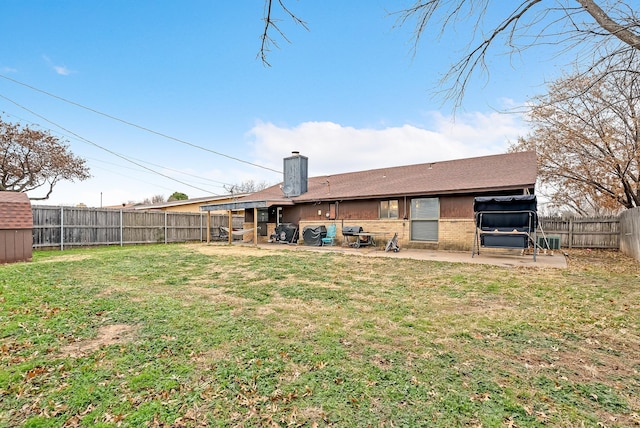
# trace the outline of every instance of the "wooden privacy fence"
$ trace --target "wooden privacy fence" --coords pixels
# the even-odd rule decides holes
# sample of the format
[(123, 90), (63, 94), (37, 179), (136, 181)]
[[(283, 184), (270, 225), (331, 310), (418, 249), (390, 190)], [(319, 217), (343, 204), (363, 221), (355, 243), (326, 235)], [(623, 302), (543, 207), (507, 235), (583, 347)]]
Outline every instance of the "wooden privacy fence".
[[(207, 213), (168, 212), (160, 211), (140, 211), (90, 208), (46, 206), (32, 206), (33, 220), (33, 248), (54, 247), (63, 248), (69, 246), (117, 245), (160, 243), (171, 243), (195, 241), (205, 241), (207, 237)], [(211, 236), (219, 236), (220, 226), (228, 226), (228, 216), (211, 214)], [(242, 228), (243, 216), (233, 215), (233, 228)]]
[(560, 246), (564, 248), (588, 248), (611, 249), (619, 249), (620, 244), (620, 222), (618, 217), (591, 217), (587, 218), (575, 217), (539, 217), (540, 226), (546, 236), (560, 236)]
[[(78, 246), (143, 244), (154, 243), (170, 243), (196, 241), (207, 241), (207, 213), (197, 213), (108, 209), (33, 205), (33, 248), (58, 247), (60, 248)], [(621, 230), (619, 217), (580, 218), (576, 217), (540, 217), (540, 224), (545, 236), (560, 236), (560, 245), (564, 248), (589, 248), (620, 249)], [(228, 219), (227, 215), (211, 214), (211, 237), (220, 236), (220, 226), (227, 227)], [(233, 228), (243, 229), (243, 215), (233, 215)], [(633, 222), (638, 223), (637, 217), (640, 213), (636, 210)]]

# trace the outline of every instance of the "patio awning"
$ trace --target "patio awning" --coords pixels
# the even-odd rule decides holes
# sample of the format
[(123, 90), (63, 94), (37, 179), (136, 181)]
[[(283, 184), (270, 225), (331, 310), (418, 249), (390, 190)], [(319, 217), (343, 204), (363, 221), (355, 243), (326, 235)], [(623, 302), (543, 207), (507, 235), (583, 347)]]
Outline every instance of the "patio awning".
[(258, 208), (268, 208), (272, 206), (291, 206), (295, 204), (289, 199), (282, 199), (280, 200), (262, 200), (252, 201), (248, 200), (206, 205), (200, 206), (200, 211), (235, 211)]

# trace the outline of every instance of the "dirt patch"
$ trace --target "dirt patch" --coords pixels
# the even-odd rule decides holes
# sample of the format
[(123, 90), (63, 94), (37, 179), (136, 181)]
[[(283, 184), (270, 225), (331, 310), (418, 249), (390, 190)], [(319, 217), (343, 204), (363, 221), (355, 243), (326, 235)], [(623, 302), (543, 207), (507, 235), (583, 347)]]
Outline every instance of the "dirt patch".
[[(324, 247), (278, 244), (266, 244), (257, 247), (251, 244), (224, 244), (212, 243), (210, 244), (193, 244), (195, 249), (203, 254), (210, 255), (233, 256), (252, 256), (261, 257), (277, 255), (281, 255), (286, 252), (295, 252), (297, 258), (316, 258), (318, 253), (330, 253), (339, 254), (343, 253), (340, 247)], [(356, 251), (352, 254), (358, 254)]]
[(199, 300), (204, 298), (213, 303), (218, 304), (225, 304), (240, 308), (245, 307), (248, 303), (253, 302), (249, 299), (240, 297), (228, 292), (228, 290), (223, 288), (213, 288), (193, 286), (186, 288), (190, 293), (183, 293), (180, 297), (185, 303), (194, 300)]
[(121, 343), (126, 343), (132, 340), (135, 334), (136, 329), (134, 326), (122, 324), (115, 324), (101, 327), (98, 332), (96, 338), (77, 342), (67, 345), (60, 350), (63, 356), (74, 357), (79, 357), (93, 352), (101, 347)]
[(196, 363), (199, 369), (208, 370), (212, 369), (216, 364), (222, 361), (228, 361), (232, 360), (232, 356), (230, 350), (230, 343), (226, 343), (221, 345), (221, 347), (211, 349), (205, 352), (191, 354), (191, 359)]
[(294, 329), (303, 337), (316, 331), (317, 327), (317, 319), (322, 317), (332, 309), (311, 302), (306, 302), (295, 299), (288, 299), (277, 296), (274, 296), (269, 304), (265, 304), (256, 308), (255, 315), (258, 318), (263, 320), (275, 330), (286, 332)]
[(38, 263), (46, 263), (65, 262), (80, 261), (89, 259), (93, 256), (86, 254), (69, 254), (67, 255), (62, 255), (50, 258), (37, 262)]
[(239, 245), (217, 244), (206, 244), (208, 245), (195, 244), (197, 251), (207, 255), (213, 255), (236, 256), (240, 255), (245, 256), (267, 256), (272, 255), (277, 250), (272, 250), (259, 247)]
[(441, 297), (438, 302), (432, 304), (433, 309), (442, 315), (450, 316), (455, 315), (472, 315), (476, 317), (484, 315), (495, 317), (508, 317), (510, 313), (516, 311), (521, 313), (524, 310), (502, 299), (494, 299), (488, 298), (484, 299), (478, 298), (469, 298), (464, 300), (460, 299)]

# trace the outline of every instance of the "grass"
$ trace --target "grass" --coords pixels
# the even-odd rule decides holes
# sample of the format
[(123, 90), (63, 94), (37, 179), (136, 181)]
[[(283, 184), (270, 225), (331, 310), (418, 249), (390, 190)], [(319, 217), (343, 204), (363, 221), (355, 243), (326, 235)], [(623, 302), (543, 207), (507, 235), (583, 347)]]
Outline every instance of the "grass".
[(195, 245), (163, 245), (138, 247), (115, 247), (57, 252), (35, 252), (33, 262), (0, 266), (0, 427), (119, 426), (243, 426), (344, 426), (623, 427), (640, 425), (640, 264), (615, 252), (572, 252), (567, 270), (514, 268), (352, 256), (332, 253)]

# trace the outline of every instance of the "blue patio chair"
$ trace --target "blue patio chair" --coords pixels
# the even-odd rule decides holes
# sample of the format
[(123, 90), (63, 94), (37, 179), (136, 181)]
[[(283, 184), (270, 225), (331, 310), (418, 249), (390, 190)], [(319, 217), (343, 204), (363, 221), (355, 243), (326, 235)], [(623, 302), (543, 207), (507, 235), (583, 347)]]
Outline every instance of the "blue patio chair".
[(336, 238), (337, 229), (336, 224), (330, 224), (327, 228), (327, 232), (326, 237), (322, 238), (322, 245), (328, 245), (333, 246)]

